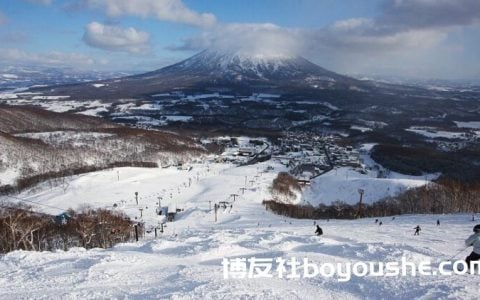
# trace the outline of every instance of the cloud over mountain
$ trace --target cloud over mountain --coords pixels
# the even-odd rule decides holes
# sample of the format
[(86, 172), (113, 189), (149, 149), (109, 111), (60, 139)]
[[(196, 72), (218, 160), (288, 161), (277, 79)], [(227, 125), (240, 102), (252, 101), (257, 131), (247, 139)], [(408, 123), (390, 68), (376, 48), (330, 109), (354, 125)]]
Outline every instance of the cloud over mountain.
[[(383, 72), (382, 68), (398, 69), (407, 65), (418, 65), (419, 61), (424, 61), (424, 67), (432, 72), (441, 72), (439, 65), (445, 66), (444, 70), (458, 67), (458, 55), (453, 55), (462, 49), (456, 45), (448, 42), (448, 36), (466, 27), (480, 25), (480, 1), (476, 0), (388, 0), (380, 8), (380, 12), (375, 18), (356, 18), (340, 20), (322, 28), (298, 28), (284, 27), (268, 23), (242, 23), (218, 24), (206, 30), (202, 34), (184, 39), (182, 44), (167, 48), (173, 50), (201, 50), (206, 48), (221, 49), (235, 49), (249, 53), (294, 54), (303, 55), (332, 69), (339, 69), (345, 72)], [(370, 59), (374, 56), (375, 60)]]
[(268, 23), (232, 23), (230, 24), (223, 24), (204, 32), (198, 36), (185, 39), (181, 45), (168, 47), (172, 50), (192, 50), (196, 51), (208, 48), (229, 52), (233, 51), (249, 55), (274, 56), (290, 56), (299, 52), (301, 47), (300, 38), (297, 31)]
[[(30, 34), (21, 36), (22, 27), (15, 24), (24, 19), (10, 17), (7, 25), (1, 27), (0, 42), (18, 47), (29, 46), (25, 52), (45, 51), (29, 43), (41, 39), (53, 39), (50, 45), (63, 38), (70, 38), (68, 46), (71, 52), (77, 52), (78, 29), (85, 25), (83, 40), (88, 46), (117, 53), (89, 52), (97, 61), (104, 60), (108, 54), (111, 68), (118, 68), (114, 61), (123, 60), (126, 65), (152, 65), (151, 61), (145, 64), (147, 57), (132, 54), (152, 54), (149, 58), (156, 57), (170, 62), (179, 60), (192, 53), (184, 54), (177, 51), (200, 51), (206, 49), (233, 51), (250, 56), (304, 56), (318, 64), (342, 73), (357, 73), (433, 77), (448, 75), (454, 77), (477, 77), (480, 69), (480, 57), (477, 50), (480, 41), (477, 36), (480, 29), (480, 0), (380, 0), (358, 5), (369, 9), (367, 14), (357, 8), (346, 8), (339, 4), (322, 4), (321, 8), (335, 8), (331, 13), (328, 9), (321, 11), (313, 10), (283, 11), (288, 1), (278, 1), (278, 7), (270, 7), (256, 13), (264, 18), (252, 18), (247, 11), (251, 8), (240, 8), (232, 13), (228, 11), (231, 6), (220, 1), (211, 3), (176, 0), (18, 0), (10, 3), (19, 3), (20, 9), (28, 8), (28, 13), (37, 13), (43, 17), (32, 19), (48, 22), (45, 17), (57, 12), (65, 12), (72, 17), (90, 15), (89, 21), (71, 22), (64, 28), (53, 26), (39, 32), (40, 37)], [(339, 18), (334, 11), (338, 7), (342, 7), (341, 16), (359, 16), (352, 18)], [(5, 24), (7, 19), (0, 10), (0, 25)], [(304, 14), (306, 19), (319, 18), (314, 23), (301, 20)], [(65, 22), (68, 18), (57, 18), (55, 22)], [(324, 24), (322, 17), (333, 21)], [(155, 68), (165, 64), (158, 60)], [(224, 17), (236, 21), (221, 21)], [(25, 5), (26, 2), (44, 5)], [(106, 19), (100, 22), (90, 22), (99, 19)], [(285, 24), (296, 24), (296, 28)], [(300, 1), (298, 6), (306, 6)], [(2, 7), (2, 11), (12, 12)], [(178, 24), (173, 26), (164, 22)], [(79, 26), (74, 29), (67, 26)], [(36, 54), (39, 58), (45, 54)]]

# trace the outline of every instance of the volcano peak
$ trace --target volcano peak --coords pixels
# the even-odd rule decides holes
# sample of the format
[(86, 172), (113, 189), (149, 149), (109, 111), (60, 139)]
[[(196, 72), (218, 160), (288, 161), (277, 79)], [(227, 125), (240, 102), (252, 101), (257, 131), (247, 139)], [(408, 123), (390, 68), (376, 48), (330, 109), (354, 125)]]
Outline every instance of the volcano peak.
[(77, 93), (92, 95), (96, 97), (106, 97), (111, 98), (119, 95), (133, 97), (148, 95), (179, 89), (209, 90), (214, 89), (239, 89), (243, 91), (260, 92), (264, 90), (281, 89), (345, 89), (355, 85), (362, 85), (359, 81), (333, 72), (325, 69), (300, 56), (283, 54), (280, 52), (256, 53), (241, 51), (223, 51), (208, 49), (180, 62), (152, 72), (101, 82), (103, 88), (92, 88), (92, 84), (61, 88), (56, 88), (56, 92), (60, 91), (67, 95)]

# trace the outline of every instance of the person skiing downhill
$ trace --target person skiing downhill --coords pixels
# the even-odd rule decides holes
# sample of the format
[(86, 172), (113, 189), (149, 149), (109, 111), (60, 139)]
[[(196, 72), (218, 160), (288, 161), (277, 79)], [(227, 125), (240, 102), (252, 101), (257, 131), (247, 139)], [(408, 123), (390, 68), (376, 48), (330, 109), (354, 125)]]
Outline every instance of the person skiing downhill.
[(418, 224), (415, 228), (414, 226), (415, 231), (414, 235), (419, 235), (419, 234), (421, 230), (420, 226)]
[(474, 234), (473, 234), (465, 240), (465, 245), (468, 247), (473, 246), (473, 250), (471, 253), (465, 260), (469, 268), (471, 268), (471, 262), (480, 260), (480, 224), (478, 224), (473, 227)]
[(318, 224), (317, 226), (316, 224), (316, 229), (315, 233), (318, 237), (319, 236), (323, 235), (323, 231)]

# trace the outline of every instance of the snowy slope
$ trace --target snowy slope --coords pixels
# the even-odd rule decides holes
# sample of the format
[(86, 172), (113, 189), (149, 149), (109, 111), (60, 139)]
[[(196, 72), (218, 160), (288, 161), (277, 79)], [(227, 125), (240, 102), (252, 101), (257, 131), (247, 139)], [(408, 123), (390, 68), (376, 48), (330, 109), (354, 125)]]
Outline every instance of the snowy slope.
[(429, 138), (433, 138), (433, 139), (437, 138), (452, 139), (465, 139), (466, 137), (464, 132), (456, 132), (448, 131), (436, 130), (435, 128), (425, 127), (412, 127), (408, 129), (406, 129), (406, 130), (423, 136)]
[(219, 78), (228, 78), (237, 81), (250, 80), (248, 79), (271, 81), (269, 80), (290, 79), (288, 80), (313, 78), (325, 81), (347, 80), (348, 78), (322, 68), (299, 56), (273, 55), (254, 55), (240, 51), (218, 51), (209, 49), (183, 61), (168, 67), (147, 74), (141, 75), (147, 79), (154, 78), (159, 74), (191, 74), (216, 77)]
[(356, 204), (359, 200), (359, 188), (364, 190), (363, 203), (371, 203), (390, 196), (394, 196), (411, 188), (422, 186), (437, 178), (441, 174), (426, 174), (422, 176), (414, 176), (406, 175), (387, 170), (377, 163), (371, 158), (369, 153), (375, 144), (365, 144), (361, 147), (363, 154), (359, 155), (366, 174), (362, 174), (357, 169), (346, 167), (342, 167), (334, 169), (312, 180), (311, 185), (306, 188), (300, 203), (308, 203), (314, 206), (320, 204), (324, 204), (328, 205), (335, 201), (339, 200), (348, 204)]
[[(394, 196), (410, 188), (421, 186), (429, 182), (425, 177), (419, 176), (397, 176), (401, 178), (376, 178), (376, 172), (371, 172), (367, 174), (362, 174), (349, 167), (344, 167), (332, 170), (327, 173), (312, 180), (310, 187), (306, 188), (303, 197), (303, 201), (316, 206), (321, 203), (327, 205), (337, 200), (350, 204), (358, 203), (359, 199), (358, 189), (364, 189), (364, 203), (371, 203), (389, 196)], [(426, 178), (431, 179), (432, 175)]]
[[(338, 282), (336, 278), (284, 279), (223, 279), (221, 258), (248, 257), (307, 257), (316, 262), (394, 261), (404, 256), (413, 261), (446, 259), (463, 248), (463, 240), (471, 231), (472, 223), (467, 215), (431, 216), (400, 216), (395, 219), (384, 218), (381, 228), (370, 219), (347, 221), (319, 221), (326, 235), (320, 239), (313, 235), (312, 220), (293, 220), (270, 214), (262, 207), (261, 201), (268, 196), (268, 186), (281, 167), (274, 164), (275, 170), (263, 173), (269, 163), (242, 167), (216, 164), (194, 165), (191, 171), (172, 169), (146, 169), (124, 168), (98, 172), (77, 176), (69, 180), (66, 188), (42, 186), (24, 193), (20, 197), (61, 208), (78, 206), (86, 202), (96, 206), (110, 206), (125, 199), (122, 209), (132, 216), (138, 216), (138, 207), (145, 206), (144, 219), (148, 224), (154, 224), (161, 220), (153, 211), (158, 196), (164, 197), (162, 204), (186, 209), (176, 221), (168, 224), (163, 235), (155, 241), (151, 232), (143, 241), (118, 245), (109, 250), (95, 249), (88, 251), (78, 248), (65, 252), (35, 252), (15, 251), (0, 258), (0, 299), (24, 298), (47, 299), (54, 298), (81, 299), (115, 298), (154, 299), (376, 299), (450, 298), (476, 299), (480, 290), (478, 277), (469, 275), (418, 277), (384, 277), (354, 278), (348, 282)], [(235, 201), (232, 209), (220, 210), (216, 224), (208, 202), (231, 201), (230, 193), (242, 194), (239, 190), (245, 183), (246, 175), (248, 190)], [(421, 236), (414, 238), (412, 228), (418, 224), (423, 228)], [(135, 206), (133, 191), (139, 191), (141, 206)], [(188, 188), (188, 177), (197, 177)], [(437, 218), (441, 218), (442, 226), (434, 226)], [(45, 211), (55, 212), (54, 208), (43, 207)]]

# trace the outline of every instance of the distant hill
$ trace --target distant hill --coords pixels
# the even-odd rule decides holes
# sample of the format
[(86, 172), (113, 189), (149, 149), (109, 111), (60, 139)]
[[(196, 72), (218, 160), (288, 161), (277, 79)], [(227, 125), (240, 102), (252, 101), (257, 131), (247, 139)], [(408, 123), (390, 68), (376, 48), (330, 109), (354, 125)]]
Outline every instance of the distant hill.
[(44, 180), (62, 177), (117, 166), (157, 166), (172, 165), (183, 162), (207, 152), (203, 146), (192, 139), (168, 132), (158, 131), (150, 131), (122, 126), (97, 118), (73, 114), (51, 112), (32, 107), (20, 107), (0, 106), (0, 193), (10, 191), (13, 185), (21, 189)]
[(45, 110), (34, 107), (16, 106), (0, 106), (0, 131), (7, 133), (36, 132), (62, 130), (96, 130), (108, 128), (117, 128), (121, 126), (98, 118), (83, 115), (66, 113), (59, 113)]

